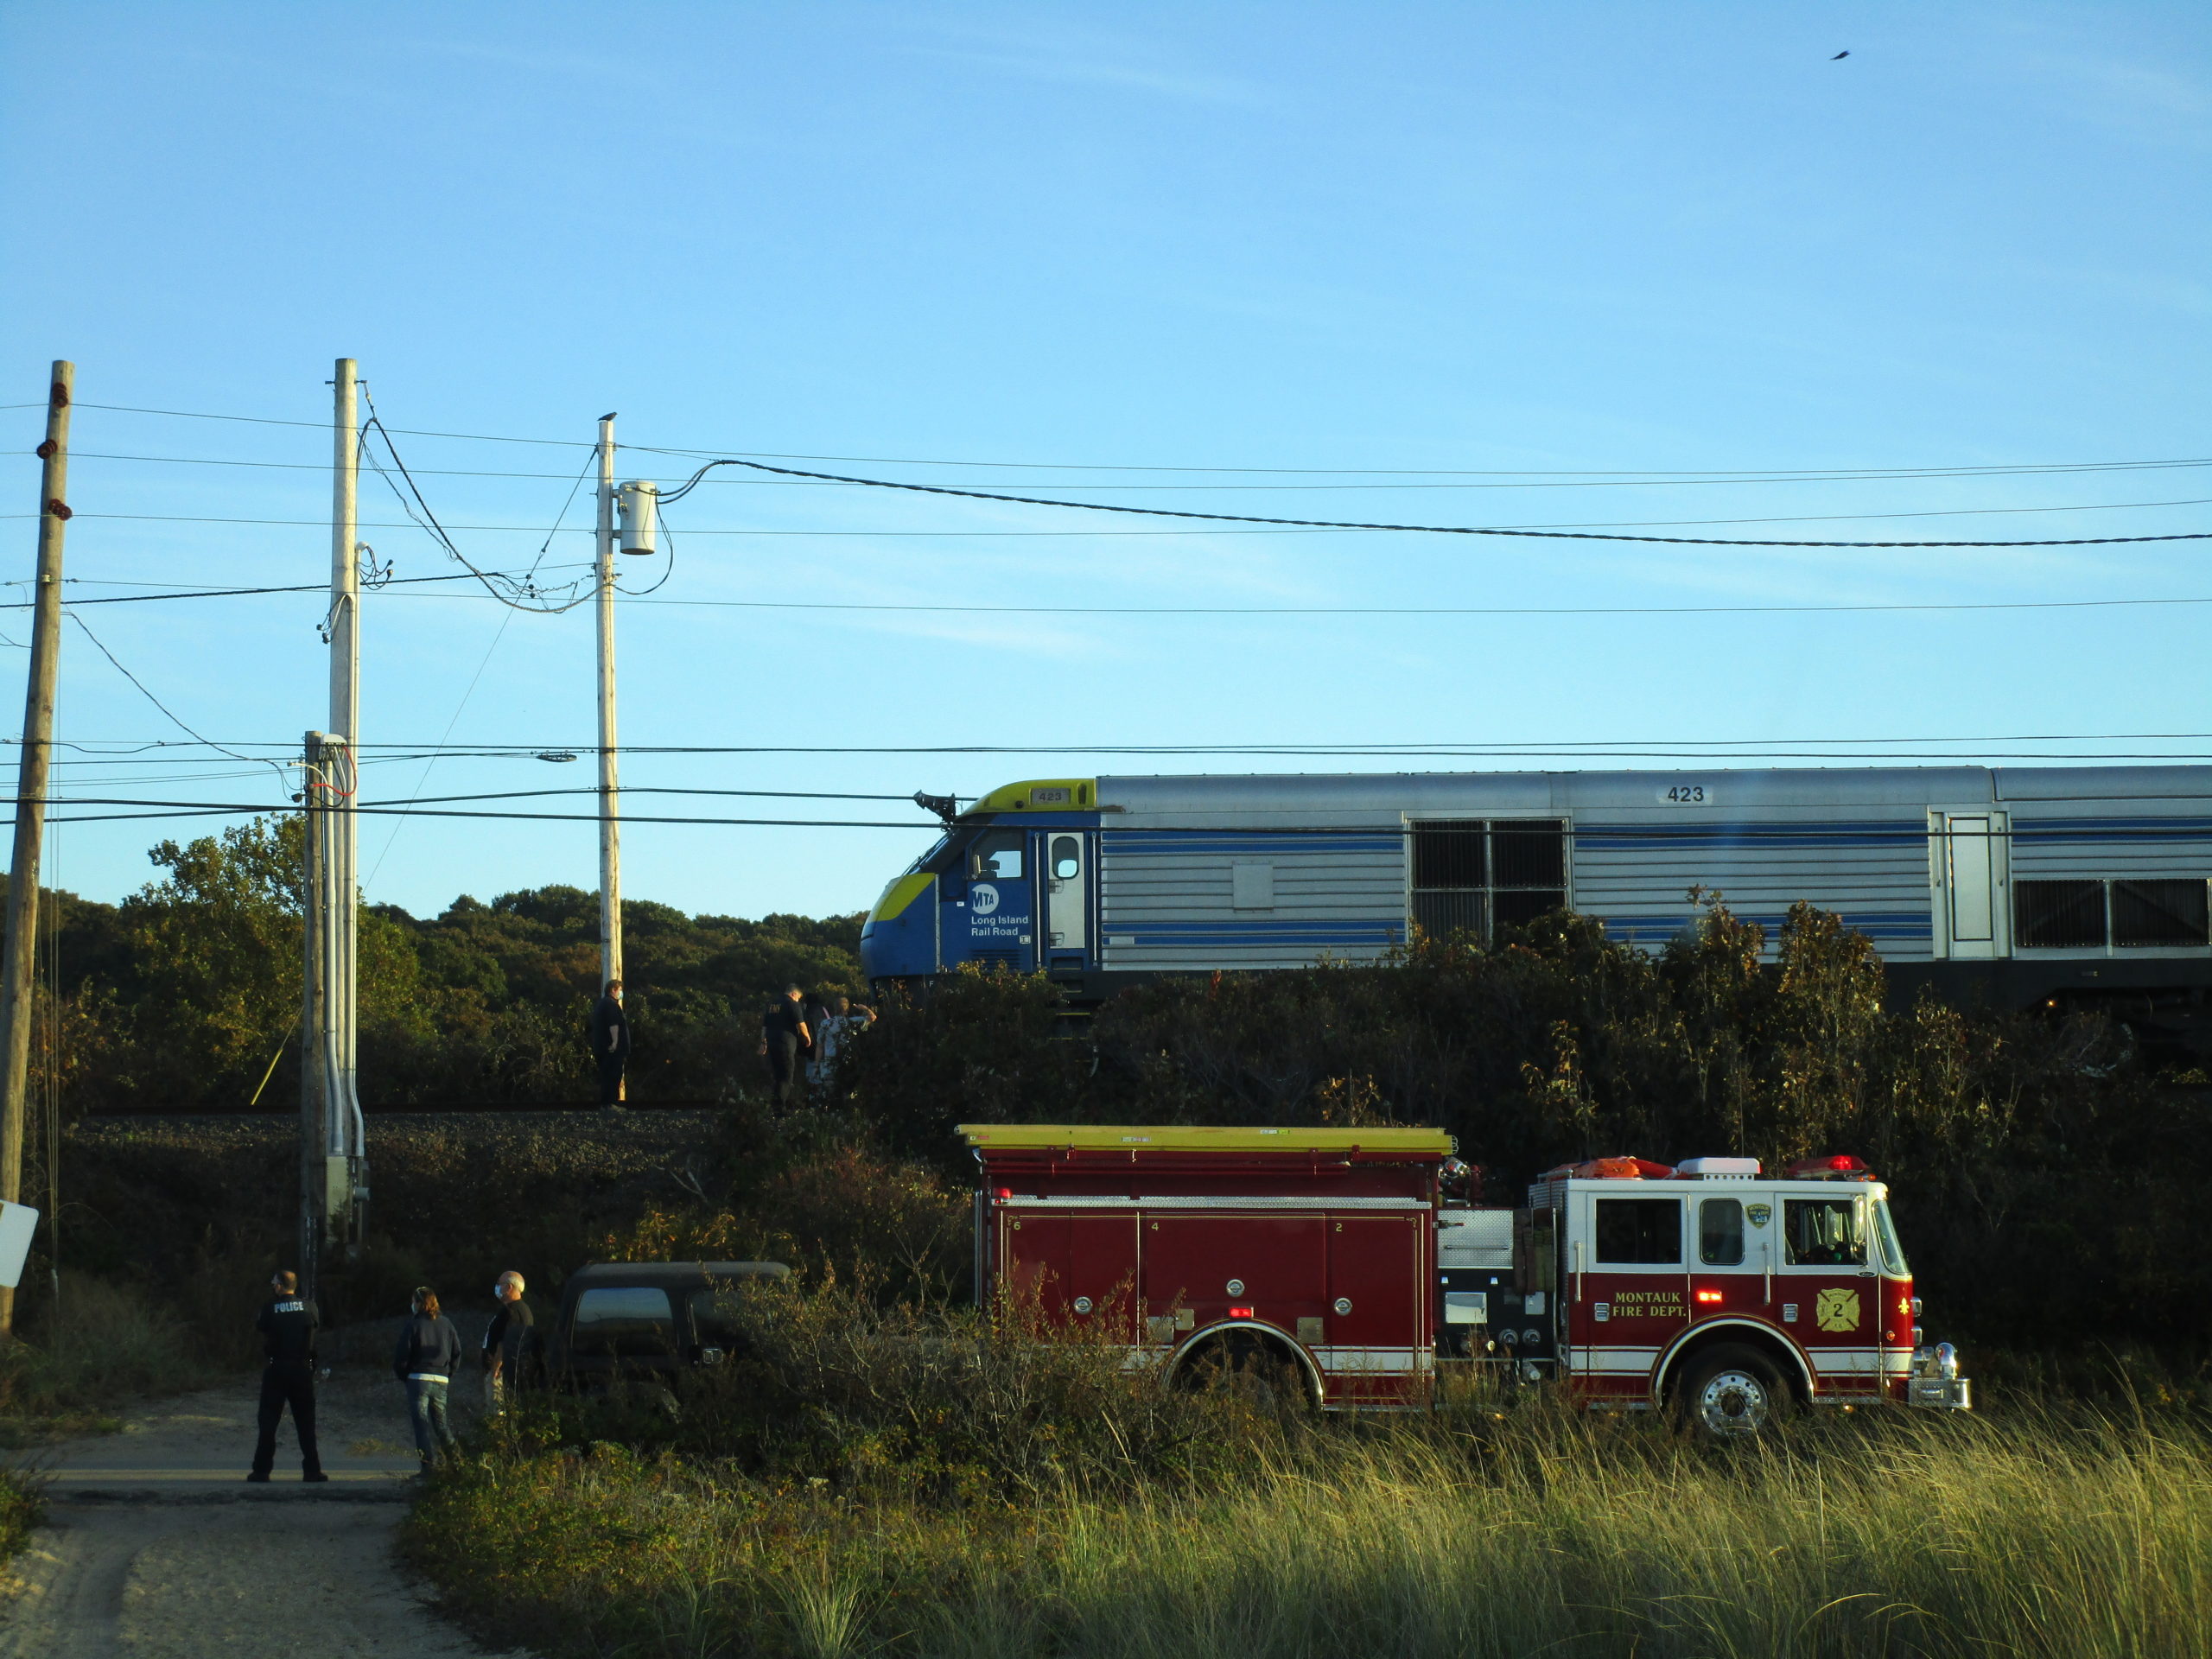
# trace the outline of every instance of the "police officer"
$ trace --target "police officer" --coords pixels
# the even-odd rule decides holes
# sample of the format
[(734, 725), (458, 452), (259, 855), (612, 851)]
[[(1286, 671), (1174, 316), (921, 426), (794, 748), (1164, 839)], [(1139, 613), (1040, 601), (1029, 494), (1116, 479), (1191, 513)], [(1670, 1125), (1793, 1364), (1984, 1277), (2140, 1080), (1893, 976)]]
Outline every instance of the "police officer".
[(299, 1295), (296, 1273), (286, 1269), (273, 1275), (270, 1295), (256, 1322), (264, 1341), (266, 1357), (258, 1408), (258, 1437), (249, 1482), (268, 1482), (274, 1465), (277, 1427), (287, 1405), (290, 1408), (302, 1456), (303, 1482), (322, 1482), (329, 1479), (321, 1468), (315, 1434), (314, 1379), (318, 1318), (313, 1305)]

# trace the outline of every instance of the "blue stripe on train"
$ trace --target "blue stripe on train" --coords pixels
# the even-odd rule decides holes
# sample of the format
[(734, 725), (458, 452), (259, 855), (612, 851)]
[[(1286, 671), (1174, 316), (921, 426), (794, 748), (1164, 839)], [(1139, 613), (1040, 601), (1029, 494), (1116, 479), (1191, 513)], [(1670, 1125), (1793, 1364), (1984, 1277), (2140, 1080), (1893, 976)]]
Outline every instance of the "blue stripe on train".
[(2011, 836), (2015, 843), (2101, 841), (2189, 840), (2212, 839), (2212, 819), (2193, 818), (2140, 817), (2120, 819), (2073, 819), (2015, 822)]
[(1577, 852), (1630, 849), (1662, 842), (1669, 847), (1815, 848), (1854, 846), (1924, 847), (1929, 832), (1924, 823), (1731, 823), (1576, 825), (1573, 835)]
[(1125, 940), (1135, 945), (1262, 944), (1273, 947), (1286, 946), (1386, 945), (1401, 942), (1404, 931), (1402, 924), (1381, 922), (1324, 921), (1158, 922), (1125, 925), (1109, 920), (1101, 929), (1109, 946), (1120, 946)]
[(1403, 852), (1403, 835), (1302, 830), (1259, 834), (1249, 832), (1205, 833), (1124, 830), (1104, 832), (1104, 849), (1110, 854), (1266, 853), (1341, 854), (1359, 853), (1395, 855)]
[[(1933, 938), (1932, 912), (1923, 911), (1902, 912), (1840, 912), (1843, 926), (1876, 941), (1916, 942)], [(1628, 944), (1662, 943), (1694, 929), (1697, 916), (1686, 913), (1672, 917), (1599, 918), (1609, 937)], [(1768, 931), (1770, 937), (1778, 936), (1786, 921), (1786, 913), (1752, 913), (1738, 912), (1737, 919), (1755, 923)]]

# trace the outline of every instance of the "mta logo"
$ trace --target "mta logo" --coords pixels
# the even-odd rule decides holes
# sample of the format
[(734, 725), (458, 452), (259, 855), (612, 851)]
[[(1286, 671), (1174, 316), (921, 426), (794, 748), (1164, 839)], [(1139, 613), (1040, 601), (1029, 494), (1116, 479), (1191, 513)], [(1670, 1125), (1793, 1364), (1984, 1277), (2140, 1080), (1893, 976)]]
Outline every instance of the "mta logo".
[(995, 887), (987, 883), (976, 883), (970, 887), (969, 906), (972, 914), (986, 916), (995, 913), (999, 907), (1000, 895)]

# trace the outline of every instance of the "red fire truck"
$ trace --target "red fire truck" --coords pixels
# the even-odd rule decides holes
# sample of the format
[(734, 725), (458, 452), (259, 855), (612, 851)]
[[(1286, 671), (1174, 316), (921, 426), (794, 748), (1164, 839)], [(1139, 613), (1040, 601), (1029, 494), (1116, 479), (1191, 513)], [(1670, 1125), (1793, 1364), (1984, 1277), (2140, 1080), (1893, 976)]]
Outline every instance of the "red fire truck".
[(1702, 1157), (1673, 1167), (1634, 1158), (1605, 1159), (1547, 1172), (1517, 1210), (1468, 1202), (1478, 1174), (1456, 1160), (1452, 1137), (1431, 1128), (1308, 1129), (963, 1125), (983, 1172), (975, 1211), (978, 1296), (1003, 1296), (1055, 1323), (1090, 1328), (1174, 1383), (1224, 1376), (1333, 1409), (1424, 1408), (1434, 1401), (1440, 1357), (1518, 1384), (1556, 1381), (1593, 1405), (1644, 1408), (1675, 1402), (1716, 1433), (1754, 1432), (1789, 1403), (1969, 1405), (1952, 1347), (1923, 1343), (1917, 1300), (1883, 1185), (1855, 1157), (1808, 1160), (1770, 1178), (1751, 1160)]

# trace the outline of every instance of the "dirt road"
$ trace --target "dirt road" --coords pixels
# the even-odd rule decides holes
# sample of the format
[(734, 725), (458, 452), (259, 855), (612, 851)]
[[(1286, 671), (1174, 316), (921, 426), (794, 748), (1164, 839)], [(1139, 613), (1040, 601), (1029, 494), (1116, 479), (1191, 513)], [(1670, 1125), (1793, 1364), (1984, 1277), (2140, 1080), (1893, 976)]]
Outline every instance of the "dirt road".
[(318, 1436), (329, 1484), (303, 1485), (289, 1421), (280, 1433), (277, 1473), (268, 1485), (245, 1483), (254, 1439), (254, 1380), (159, 1403), (130, 1415), (123, 1434), (61, 1443), (38, 1459), (54, 1472), (48, 1522), (12, 1568), (18, 1583), (0, 1606), (0, 1655), (8, 1659), (276, 1659), (306, 1652), (336, 1659), (439, 1659), (486, 1651), (438, 1618), (392, 1553), (415, 1464), (400, 1388), (371, 1367), (348, 1367), (321, 1389)]

